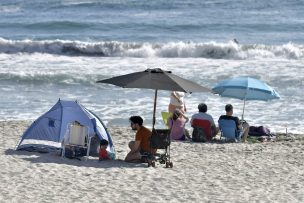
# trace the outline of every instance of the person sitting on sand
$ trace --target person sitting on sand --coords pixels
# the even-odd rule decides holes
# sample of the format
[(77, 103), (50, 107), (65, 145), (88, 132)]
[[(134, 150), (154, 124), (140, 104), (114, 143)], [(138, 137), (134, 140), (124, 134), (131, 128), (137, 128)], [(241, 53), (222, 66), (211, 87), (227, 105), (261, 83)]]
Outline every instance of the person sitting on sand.
[(168, 118), (168, 125), (171, 130), (170, 131), (170, 135), (171, 139), (176, 140), (185, 140), (186, 138), (191, 139), (190, 135), (189, 137), (189, 132), (185, 129), (185, 125), (189, 120), (189, 118), (180, 110), (176, 109), (173, 113), (171, 117)]
[(137, 163), (141, 162), (145, 162), (145, 160), (142, 160), (142, 155), (148, 154), (151, 152), (150, 147), (150, 140), (151, 134), (152, 134), (150, 130), (143, 126), (143, 119), (139, 116), (131, 116), (129, 119), (132, 130), (137, 131), (135, 137), (135, 141), (130, 141), (129, 144), (130, 151), (125, 158), (126, 163), (127, 162), (133, 162)]
[(99, 155), (99, 161), (104, 160), (114, 160), (115, 158), (115, 154), (112, 153), (107, 151), (106, 148), (107, 150), (108, 145), (108, 141), (104, 139), (103, 138), (100, 142)]
[(194, 116), (193, 114), (190, 122), (192, 126), (193, 122), (194, 119), (207, 120), (211, 123), (211, 131), (212, 137), (216, 136), (217, 132), (218, 134), (219, 128), (216, 127), (213, 117), (209, 114), (207, 113), (207, 109), (208, 109), (206, 104), (204, 103), (200, 103), (198, 106), (198, 108), (199, 112), (194, 114)]
[(219, 119), (219, 120), (223, 119), (230, 120), (234, 120), (236, 124), (238, 130), (243, 132), (242, 142), (247, 142), (247, 140), (249, 129), (249, 124), (246, 122), (241, 122), (238, 117), (231, 116), (233, 115), (233, 106), (231, 104), (227, 104), (225, 107), (226, 115), (221, 115)]

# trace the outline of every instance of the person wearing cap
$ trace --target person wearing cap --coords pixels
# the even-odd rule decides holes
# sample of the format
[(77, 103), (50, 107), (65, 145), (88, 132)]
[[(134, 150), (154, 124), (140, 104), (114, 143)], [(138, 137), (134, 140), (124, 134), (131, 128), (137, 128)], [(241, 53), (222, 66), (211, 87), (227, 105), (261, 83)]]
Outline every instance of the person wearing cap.
[(213, 138), (218, 132), (219, 130), (220, 129), (216, 127), (213, 117), (209, 114), (207, 113), (207, 109), (208, 109), (206, 104), (204, 103), (200, 103), (198, 106), (198, 108), (199, 112), (194, 114), (194, 116), (193, 114), (190, 122), (192, 126), (192, 121), (195, 119), (208, 120), (211, 124), (211, 129)]
[(187, 138), (191, 139), (188, 132), (185, 128), (185, 124), (189, 121), (189, 119), (181, 110), (177, 109), (175, 111), (174, 109), (172, 116), (168, 118), (168, 125), (170, 129), (170, 135), (171, 139), (176, 140), (185, 140), (187, 136)]

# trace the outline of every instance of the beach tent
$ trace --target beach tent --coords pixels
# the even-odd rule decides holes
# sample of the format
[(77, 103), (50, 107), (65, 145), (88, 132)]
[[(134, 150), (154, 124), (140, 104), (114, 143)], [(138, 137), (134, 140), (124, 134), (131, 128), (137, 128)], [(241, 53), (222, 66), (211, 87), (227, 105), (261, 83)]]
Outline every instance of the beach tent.
[(59, 99), (57, 103), (47, 112), (34, 121), (21, 137), (19, 142), (17, 145), (16, 150), (27, 150), (44, 151), (61, 148), (61, 143), (67, 133), (68, 125), (73, 122), (77, 121), (83, 125), (87, 126), (89, 129), (89, 136), (93, 138), (93, 136), (99, 140), (103, 139), (108, 140), (109, 144), (107, 150), (111, 152), (115, 153), (113, 143), (111, 137), (101, 119), (92, 112), (87, 109), (78, 102), (76, 101), (65, 101)]

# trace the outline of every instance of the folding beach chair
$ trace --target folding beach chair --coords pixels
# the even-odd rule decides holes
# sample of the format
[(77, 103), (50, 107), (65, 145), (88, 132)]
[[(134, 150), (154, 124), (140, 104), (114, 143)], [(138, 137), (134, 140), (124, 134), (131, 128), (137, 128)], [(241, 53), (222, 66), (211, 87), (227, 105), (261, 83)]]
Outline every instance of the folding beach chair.
[(211, 124), (209, 120), (197, 119), (193, 119), (192, 122), (193, 131), (192, 136), (192, 140), (195, 142), (204, 142), (212, 140), (213, 136), (212, 133)]
[(169, 128), (168, 124), (168, 120), (172, 114), (173, 113), (163, 111), (162, 113), (161, 111), (162, 118), (164, 123), (167, 128)]
[(62, 157), (67, 157), (66, 153), (68, 152), (73, 154), (69, 154), (68, 158), (75, 158), (83, 156), (87, 156), (85, 160), (87, 160), (90, 150), (90, 145), (89, 128), (86, 126), (82, 125), (77, 122), (73, 122), (73, 123), (68, 124), (68, 129), (63, 142), (63, 148)]
[(218, 122), (219, 124), (219, 128), (221, 132), (220, 140), (223, 136), (226, 139), (230, 140), (239, 141), (240, 139), (241, 132), (238, 130), (234, 120), (222, 119), (221, 118)]

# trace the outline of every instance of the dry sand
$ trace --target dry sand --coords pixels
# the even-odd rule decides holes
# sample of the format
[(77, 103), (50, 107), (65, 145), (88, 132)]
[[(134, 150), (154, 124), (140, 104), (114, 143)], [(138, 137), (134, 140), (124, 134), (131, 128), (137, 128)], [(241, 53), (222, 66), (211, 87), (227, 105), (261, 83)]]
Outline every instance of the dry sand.
[[(133, 164), (120, 161), (104, 161), (100, 162), (91, 157), (88, 161), (81, 161), (74, 159), (63, 159), (57, 155), (51, 153), (45, 154), (21, 151), (15, 151), (14, 149), (19, 137), (30, 124), (30, 121), (2, 121), (0, 125), (0, 155), (1, 159), (0, 166), (0, 202), (82, 202), (86, 201), (93, 202), (304, 202), (304, 139), (277, 142), (249, 144), (237, 143), (227, 143), (223, 144), (213, 143), (172, 142), (171, 147), (171, 156), (174, 166), (173, 168), (165, 168), (163, 164), (157, 163), (155, 168), (149, 167), (145, 164)], [(118, 158), (123, 159), (128, 151), (127, 144), (134, 136), (134, 132), (125, 128), (109, 128), (118, 154)]]

